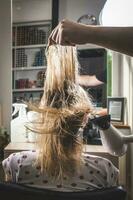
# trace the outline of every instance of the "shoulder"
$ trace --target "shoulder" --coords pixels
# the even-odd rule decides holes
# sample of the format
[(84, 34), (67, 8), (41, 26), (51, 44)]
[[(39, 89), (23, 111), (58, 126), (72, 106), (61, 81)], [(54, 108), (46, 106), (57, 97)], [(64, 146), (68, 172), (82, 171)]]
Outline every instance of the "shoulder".
[(27, 164), (35, 160), (36, 159), (36, 155), (37, 155), (36, 151), (23, 151), (21, 152), (13, 153), (7, 158), (2, 162), (3, 168), (7, 168), (5, 167), (9, 168), (16, 167), (19, 165), (23, 164)]
[(87, 154), (89, 153), (84, 153), (83, 156), (84, 156), (84, 160), (86, 164), (86, 166), (94, 166), (92, 167), (99, 170), (97, 171), (100, 171), (106, 178), (108, 185), (109, 186), (115, 186), (117, 182), (119, 173), (119, 171), (110, 160), (106, 159), (106, 158), (93, 155)]
[(3, 160), (2, 164), (6, 177), (11, 177), (10, 179), (14, 182), (16, 182), (17, 181), (17, 177), (19, 173), (21, 168), (27, 166), (31, 166), (33, 162), (37, 159), (36, 158), (37, 153), (34, 151), (21, 151), (23, 152), (19, 152), (11, 154), (9, 157), (4, 160)]
[(96, 164), (98, 166), (106, 171), (110, 171), (108, 170), (113, 169), (117, 172), (119, 172), (119, 171), (109, 159), (103, 157), (92, 155), (91, 155), (88, 153), (83, 153), (83, 155), (85, 162), (92, 163)]
[(102, 162), (106, 162), (109, 160), (103, 157), (98, 156), (89, 154), (90, 153), (86, 152), (82, 154), (85, 160), (88, 161), (96, 161), (97, 160), (102, 163)]

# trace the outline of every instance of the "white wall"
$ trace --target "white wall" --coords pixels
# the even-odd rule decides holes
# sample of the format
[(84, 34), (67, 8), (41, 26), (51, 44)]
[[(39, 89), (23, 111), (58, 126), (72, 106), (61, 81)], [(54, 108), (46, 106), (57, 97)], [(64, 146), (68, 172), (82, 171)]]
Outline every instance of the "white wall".
[(52, 19), (52, 0), (13, 0), (13, 22), (18, 22), (35, 21), (39, 21), (47, 19), (47, 20)]
[(11, 91), (12, 87), (12, 83), (11, 79), (12, 75), (11, 67), (12, 69), (11, 44), (11, 1), (9, 1), (1, 0), (0, 3), (0, 46), (0, 101), (2, 112), (2, 124), (10, 131), (11, 110), (11, 103), (12, 95)]
[(99, 14), (106, 0), (59, 0), (59, 20), (66, 18), (75, 21), (77, 21), (78, 18), (85, 14), (91, 14), (95, 15), (97, 19), (99, 18)]
[[(125, 115), (126, 113), (125, 122), (130, 126), (131, 132), (132, 135), (133, 133), (133, 58), (116, 52), (113, 52), (113, 71), (112, 69), (113, 75), (113, 81), (112, 79), (113, 87), (112, 85), (113, 96), (123, 96), (127, 98), (126, 110)], [(132, 174), (133, 166), (133, 144), (132, 142), (129, 146), (129, 154), (127, 155), (128, 157), (128, 164), (127, 168), (130, 170), (126, 172), (129, 180), (129, 188), (128, 188), (131, 193), (131, 199), (133, 199), (133, 172)]]

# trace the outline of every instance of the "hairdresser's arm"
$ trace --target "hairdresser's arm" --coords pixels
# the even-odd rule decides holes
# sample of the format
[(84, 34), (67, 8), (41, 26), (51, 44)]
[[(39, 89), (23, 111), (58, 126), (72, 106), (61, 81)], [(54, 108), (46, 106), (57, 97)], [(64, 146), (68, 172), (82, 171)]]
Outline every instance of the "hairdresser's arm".
[(58, 25), (52, 32), (49, 38), (49, 45), (54, 44), (68, 45), (83, 44), (90, 43), (94, 44), (116, 51), (132, 56), (133, 56), (133, 27), (111, 27), (97, 26), (85, 25), (77, 23), (67, 20), (62, 20)]
[(97, 86), (103, 84), (103, 82), (97, 79), (95, 75), (89, 76), (91, 75), (78, 75), (77, 80), (77, 81), (80, 85), (88, 87), (89, 86)]

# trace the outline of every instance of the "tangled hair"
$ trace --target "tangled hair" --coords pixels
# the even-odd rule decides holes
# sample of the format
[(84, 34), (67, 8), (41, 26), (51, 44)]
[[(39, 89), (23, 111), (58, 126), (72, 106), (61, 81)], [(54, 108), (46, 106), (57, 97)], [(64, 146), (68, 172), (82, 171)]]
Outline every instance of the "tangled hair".
[(55, 45), (51, 45), (47, 51), (47, 66), (46, 77), (44, 85), (44, 91), (39, 107), (34, 110), (40, 113), (40, 124), (34, 124), (34, 130), (39, 133), (39, 142), (38, 140), (39, 155), (38, 160), (41, 165), (41, 169), (47, 173), (50, 177), (58, 178), (64, 176), (70, 176), (77, 173), (80, 165), (82, 149), (82, 141), (80, 137), (78, 137), (78, 129), (82, 126), (83, 118), (85, 114), (91, 112), (92, 108), (90, 99), (85, 91), (78, 84), (76, 80), (78, 72), (78, 64), (76, 51), (75, 47)]

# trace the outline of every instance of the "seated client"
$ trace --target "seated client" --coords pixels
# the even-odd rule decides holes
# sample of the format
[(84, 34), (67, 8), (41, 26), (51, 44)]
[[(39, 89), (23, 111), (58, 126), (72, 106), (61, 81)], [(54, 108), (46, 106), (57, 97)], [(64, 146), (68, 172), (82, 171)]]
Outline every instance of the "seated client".
[(44, 92), (40, 103), (38, 107), (32, 107), (38, 114), (38, 120), (28, 124), (28, 128), (35, 131), (37, 135), (36, 145), (37, 144), (36, 150), (30, 151), (26, 151), (11, 154), (8, 158), (3, 161), (3, 166), (6, 176), (6, 180), (11, 182), (25, 184), (25, 185), (61, 191), (73, 191), (90, 190), (115, 186), (117, 184), (118, 170), (109, 160), (101, 157), (90, 155), (87, 152), (83, 151), (83, 144), (82, 135), (80, 129), (84, 123), (85, 116), (92, 112), (93, 112), (93, 107), (90, 99), (88, 95), (78, 83), (77, 79), (78, 75), (78, 62), (75, 47), (62, 46), (58, 45), (52, 45), (47, 51), (47, 66), (46, 77), (44, 85)]

